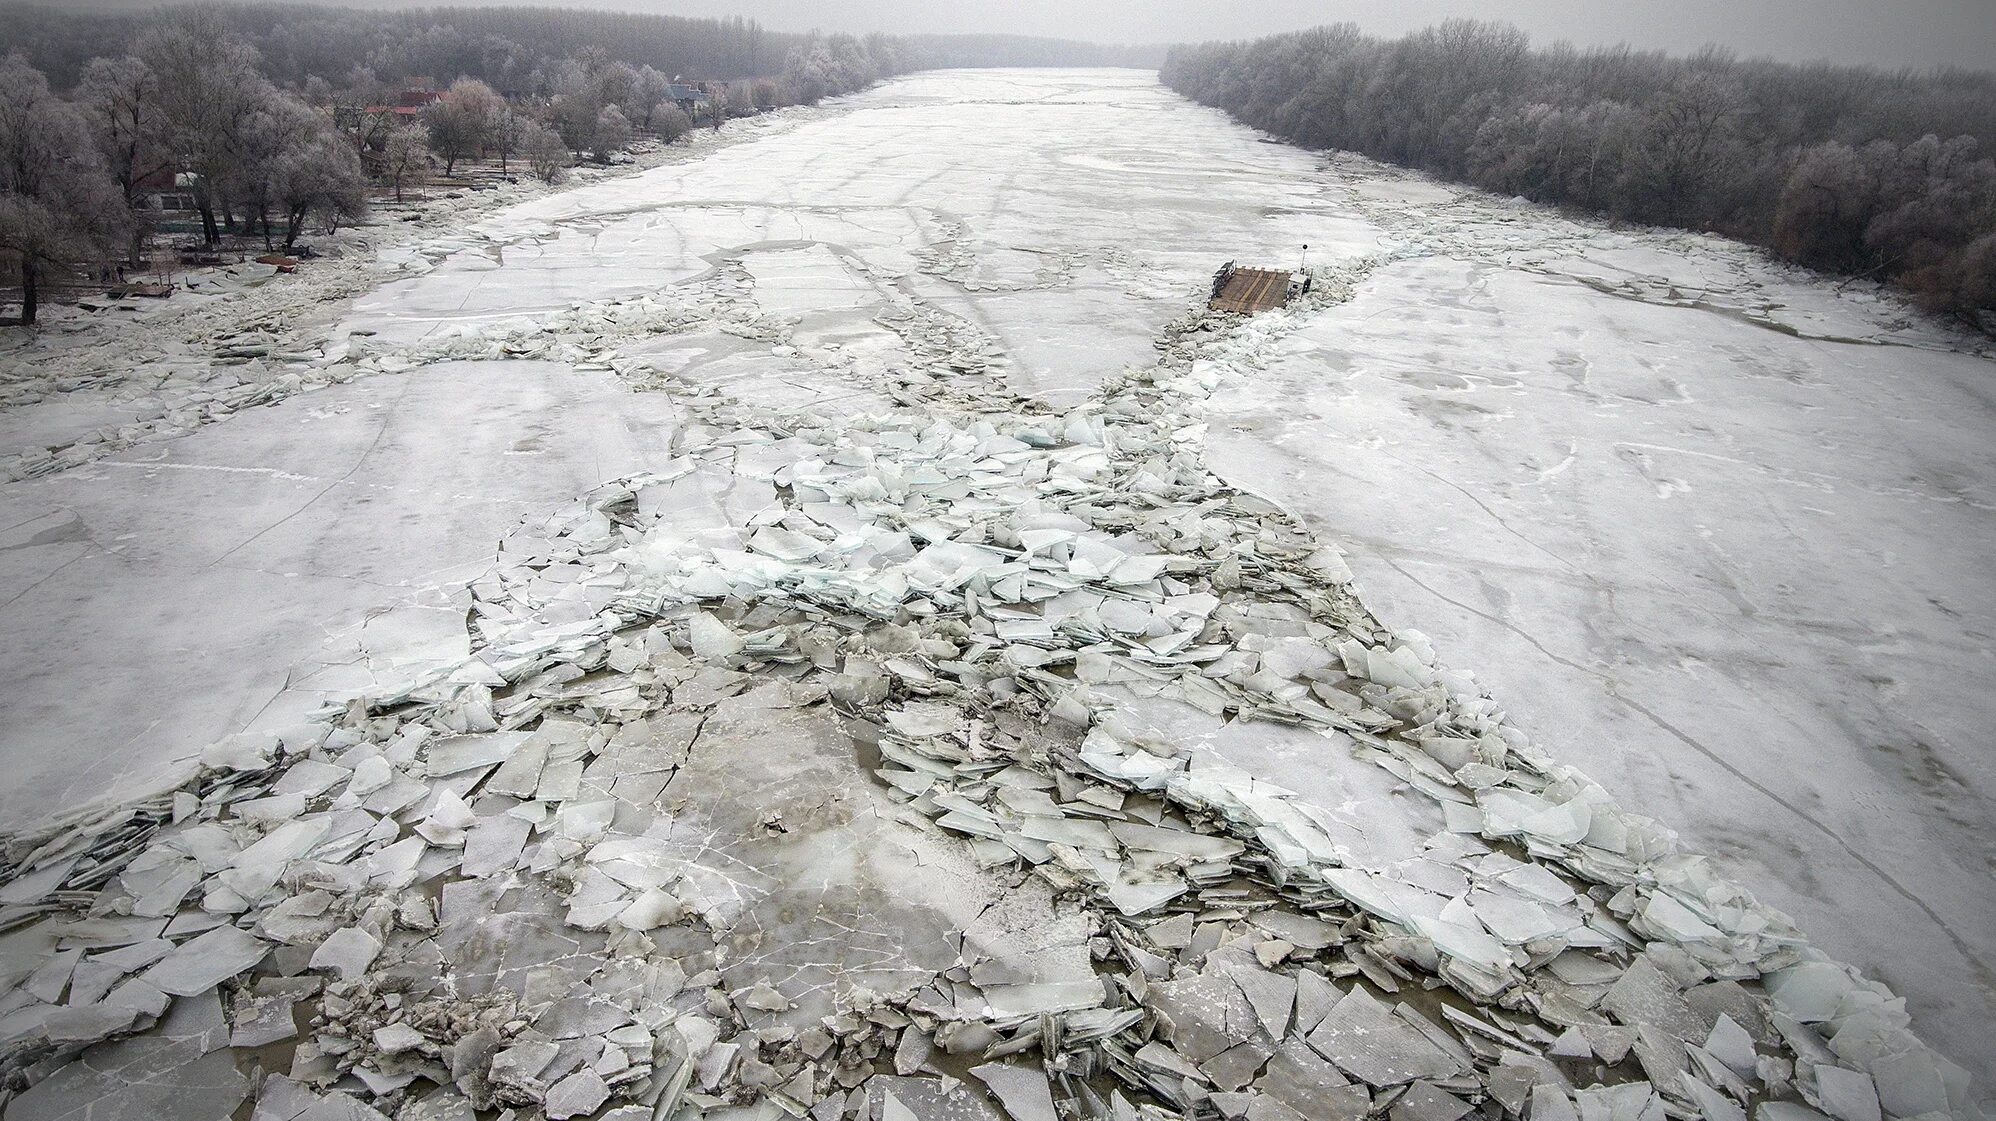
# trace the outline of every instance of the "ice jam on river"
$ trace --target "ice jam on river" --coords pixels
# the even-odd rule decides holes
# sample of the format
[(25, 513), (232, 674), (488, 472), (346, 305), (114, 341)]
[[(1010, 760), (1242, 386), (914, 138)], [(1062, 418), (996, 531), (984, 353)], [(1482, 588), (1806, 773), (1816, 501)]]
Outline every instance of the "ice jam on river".
[[(379, 258), (353, 290), (286, 304), (289, 278), (247, 294), (287, 343), (76, 379), (8, 408), (0, 710), (0, 1048), (7, 1120), (166, 1118), (1241, 1119), (1858, 1121), (1980, 1115), (1990, 1078), (1996, 923), (1987, 721), (1996, 563), (1989, 354), (1882, 294), (1823, 282), (1711, 237), (1607, 226), (1268, 141), (1130, 71), (918, 74), (824, 108), (765, 117), (698, 158), (524, 202)], [(1286, 266), (1310, 244), (1311, 294), (1253, 320), (1204, 312), (1208, 279), (1223, 260)], [(6, 353), (10, 383), (59, 378), (76, 333)]]

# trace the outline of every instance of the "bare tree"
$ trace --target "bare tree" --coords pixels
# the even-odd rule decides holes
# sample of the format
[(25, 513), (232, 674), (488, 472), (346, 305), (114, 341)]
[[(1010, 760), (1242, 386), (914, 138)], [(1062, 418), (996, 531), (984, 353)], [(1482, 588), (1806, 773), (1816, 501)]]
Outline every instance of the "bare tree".
[(617, 105), (607, 105), (600, 111), (595, 125), (592, 144), (596, 160), (607, 160), (609, 154), (628, 147), (632, 138), (632, 131), (625, 115)]
[(152, 69), (158, 83), (164, 114), (171, 128), (172, 146), (186, 158), (194, 175), (193, 191), (203, 222), (205, 240), (212, 245), (221, 239), (217, 211), (226, 211), (230, 200), (222, 193), (224, 184), (238, 172), (246, 130), (253, 115), (268, 102), (273, 87), (258, 71), (257, 53), (242, 41), (226, 33), (213, 11), (197, 11), (152, 29), (141, 37), (134, 52)]
[(170, 141), (170, 126), (163, 111), (158, 83), (149, 67), (140, 59), (128, 56), (114, 59), (97, 58), (87, 64), (76, 96), (88, 119), (98, 147), (131, 215), (129, 257), (135, 264), (141, 256), (147, 231), (139, 206), (142, 185), (154, 176), (179, 170)]
[(440, 98), (425, 109), (423, 117), (432, 151), (445, 161), (445, 175), (453, 174), (456, 162), (461, 158), (481, 151), (487, 143), (496, 118), (504, 108), (504, 100), (484, 82), (460, 77)]
[(21, 324), (32, 325), (37, 319), (40, 289), (45, 273), (114, 253), (127, 214), (114, 181), (108, 175), (83, 114), (51, 93), (45, 77), (16, 54), (0, 60), (0, 248), (15, 258), (23, 290)]
[(430, 157), (424, 130), (420, 127), (411, 125), (399, 128), (391, 133), (386, 142), (383, 165), (383, 177), (392, 185), (396, 201), (402, 202), (404, 184), (422, 184), (427, 182)]
[(524, 121), (520, 130), (520, 151), (537, 177), (548, 183), (558, 182), (563, 176), (570, 159), (570, 150), (559, 134), (536, 121)]
[(284, 248), (292, 251), (309, 217), (316, 215), (331, 229), (341, 221), (359, 218), (366, 213), (366, 182), (358, 154), (335, 135), (323, 129), (289, 148), (282, 156), (274, 172), (273, 195), (286, 220)]
[(686, 113), (675, 104), (666, 104), (658, 107), (653, 116), (653, 128), (662, 140), (670, 142), (680, 139), (692, 131), (694, 125)]

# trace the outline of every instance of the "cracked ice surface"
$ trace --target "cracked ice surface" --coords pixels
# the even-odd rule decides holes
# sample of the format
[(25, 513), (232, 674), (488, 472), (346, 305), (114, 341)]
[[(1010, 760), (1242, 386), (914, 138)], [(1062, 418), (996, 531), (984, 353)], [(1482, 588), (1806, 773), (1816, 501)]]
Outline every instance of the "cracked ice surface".
[[(1988, 858), (1996, 848), (1996, 789), (1988, 759), (1990, 638), (1996, 619), (1996, 477), (1987, 454), (1992, 366), (1984, 346), (1935, 329), (1869, 293), (1846, 295), (1721, 241), (1676, 233), (1612, 232), (1351, 163), (1333, 185), (1382, 225), (1394, 261), (1246, 370), (1216, 401), (1213, 461), (1228, 478), (1281, 500), (1346, 549), (1366, 601), (1390, 621), (1422, 627), (1449, 661), (1473, 667), (1524, 726), (1629, 801), (1651, 807), (1700, 850), (1721, 854), (1824, 945), (1889, 982), (1945, 1037), (1976, 1037), (1996, 1018), (1996, 897)], [(1413, 189), (1422, 205), (1403, 212), (1382, 205)], [(1989, 1077), (1990, 1050), (1958, 1054)]]
[[(853, 101), (869, 110), (689, 166), (532, 204), (527, 287), (598, 300), (645, 288), (645, 277), (588, 273), (604, 243), (645, 249), (660, 278), (713, 285), (737, 262), (759, 311), (798, 320), (800, 356), (744, 356), (726, 341), (673, 373), (793, 396), (800, 359), (852, 372), (894, 367), (910, 357), (874, 317), (822, 342), (824, 298), (879, 310), (911, 294), (976, 324), (1016, 387), (1065, 403), (1147, 348), (1192, 284), (1225, 257), (1281, 259), (1306, 240), (1323, 256), (1377, 254), (1386, 262), (1351, 305), (1328, 311), (1225, 394), (1215, 460), (1230, 478), (1282, 498), (1355, 547), (1358, 570), (1391, 619), (1436, 630), (1447, 648), (1533, 712), (1534, 730), (1612, 775), (1609, 784), (1769, 883), (1769, 894), (1961, 1037), (1996, 1017), (1996, 893), (1989, 890), (1991, 792), (1979, 744), (1989, 623), (1990, 480), (1980, 467), (1988, 360), (1876, 294), (1842, 292), (1719, 240), (1678, 233), (1611, 232), (1342, 157), (1313, 175), (1300, 152), (1240, 142), (1239, 132), (1128, 80), (942, 76), (899, 82)], [(489, 324), (458, 309), (458, 290), (429, 276), (384, 293), (368, 326), (441, 335)], [(444, 263), (490, 282), (483, 248)], [(518, 245), (520, 218), (480, 231)], [(1020, 129), (1061, 136), (1059, 145), (1022, 139)]]
[(978, 325), (1001, 344), (1019, 386), (1073, 401), (1126, 364), (1147, 362), (1159, 327), (1182, 312), (1186, 296), (1230, 256), (1285, 260), (1306, 240), (1322, 249), (1371, 247), (1374, 229), (1323, 195), (1306, 153), (1252, 142), (1224, 120), (1161, 91), (1146, 74), (933, 74), (902, 80), (843, 102), (853, 111), (768, 141), (731, 148), (708, 159), (539, 200), (472, 227), (467, 245), (429, 274), (387, 286), (361, 302), (350, 322), (395, 343), (480, 330), (584, 300), (611, 300), (705, 280), (739, 262), (772, 290), (762, 307), (776, 316), (803, 316), (832, 299), (854, 308), (905, 292)]
[[(385, 615), (353, 636), (370, 678), (323, 682), (368, 694), (281, 730), (214, 744), (201, 774), (170, 796), (10, 849), (1, 1033), (35, 1110), (82, 1096), (98, 1115), (156, 1106), (90, 1081), (126, 1048), (168, 1045), (189, 1015), (212, 1022), (213, 973), (252, 970), (221, 988), (236, 1047), (266, 1046), (258, 1116), (463, 1116), (475, 1103), (567, 1116), (960, 1117), (1143, 1116), (1460, 1118), (1470, 1112), (1597, 1119), (1874, 1117), (1974, 1111), (1961, 1073), (1921, 1046), (1896, 1001), (1815, 952), (1786, 919), (1516, 728), (1417, 633), (1387, 631), (1349, 593), (1343, 564), (1278, 509), (1208, 473), (1207, 400), (1299, 342), (1384, 256), (1346, 253), (1304, 307), (1249, 324), (1175, 317), (1198, 298), (1210, 260), (1129, 247), (1129, 194), (1146, 195), (1173, 244), (1232, 254), (1321, 205), (1304, 156), (1265, 146), (1127, 75), (981, 75), (898, 82), (762, 152), (791, 179), (761, 183), (726, 162), (567, 196), (490, 224), (496, 240), (363, 310), (350, 368), (414, 384), (455, 369), (500, 387), (570, 365), (613, 373), (685, 411), (647, 469), (525, 524), (469, 591), (469, 646), (419, 617)], [(938, 181), (979, 206), (941, 217), (905, 211)], [(796, 195), (823, 179), (876, 209), (856, 217)], [(962, 116), (980, 144), (967, 155), (920, 144)], [(1162, 126), (1182, 142), (1165, 161), (1126, 139)], [(1049, 125), (1086, 138), (1087, 154), (1044, 150)], [(1115, 308), (1093, 351), (1070, 325)], [(192, 1048), (211, 1065), (222, 1041), (204, 1028)], [(1017, 178), (1032, 153), (1065, 173)]]
[(502, 379), (476, 363), (366, 379), (257, 410), (177, 440), (129, 449), (75, 470), (0, 488), (0, 567), (6, 589), (0, 627), (0, 755), (10, 779), (0, 786), (0, 818), (15, 826), (98, 799), (147, 792), (164, 766), (190, 761), (207, 743), (246, 726), (282, 724), (330, 694), (364, 688), (405, 658), (430, 660), (463, 646), (464, 585), (492, 563), (492, 542), (518, 520), (610, 475), (659, 464), (675, 412), (664, 397), (634, 394), (604, 374), (511, 365)]

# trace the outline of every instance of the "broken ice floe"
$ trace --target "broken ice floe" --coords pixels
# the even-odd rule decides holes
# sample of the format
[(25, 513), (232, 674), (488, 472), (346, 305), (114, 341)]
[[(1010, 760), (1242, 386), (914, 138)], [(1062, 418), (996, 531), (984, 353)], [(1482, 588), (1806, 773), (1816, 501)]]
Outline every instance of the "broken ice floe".
[[(187, 789), (9, 846), (0, 945), (0, 1031), (10, 1116), (58, 1116), (80, 1101), (122, 1116), (219, 1116), (254, 1091), (257, 1117), (456, 1116), (503, 1107), (548, 1117), (693, 1117), (743, 1106), (764, 1117), (1362, 1118), (1456, 1121), (1472, 1112), (1591, 1121), (1972, 1115), (1965, 1078), (1913, 1038), (1899, 1001), (1811, 950), (1789, 923), (1518, 734), (1469, 680), (1440, 668), (1418, 634), (1390, 635), (1352, 597), (1339, 562), (1266, 501), (1227, 489), (1200, 464), (1197, 400), (1287, 317), (1281, 312), (1207, 340), (1197, 321), (1168, 339), (1165, 359), (1065, 417), (1002, 400), (990, 378), (934, 386), (931, 411), (818, 423), (709, 399), (674, 471), (609, 485), (506, 542), (500, 567), (474, 587), (473, 654), (295, 730), (219, 743)], [(1325, 765), (1376, 765), (1447, 823), (1409, 859), (1370, 863), (1350, 848), (1350, 823), (1265, 778), (1132, 725), (1129, 697), (1321, 733)], [(174, 1070), (172, 1101), (156, 1096), (135, 1070)]]

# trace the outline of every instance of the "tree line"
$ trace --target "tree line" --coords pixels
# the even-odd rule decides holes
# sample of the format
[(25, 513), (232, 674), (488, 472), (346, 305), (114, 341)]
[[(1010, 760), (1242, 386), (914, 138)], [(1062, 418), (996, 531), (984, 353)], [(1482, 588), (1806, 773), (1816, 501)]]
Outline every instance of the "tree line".
[[(511, 96), (551, 96), (550, 78), (560, 60), (592, 53), (688, 79), (725, 80), (772, 77), (782, 71), (795, 51), (811, 52), (834, 37), (775, 31), (744, 18), (714, 19), (541, 7), (453, 7), (384, 11), (264, 1), (205, 5), (227, 30), (257, 51), (265, 75), (282, 86), (299, 87), (314, 77), (339, 85), (360, 70), (390, 81), (415, 76), (476, 78)], [(886, 74), (929, 68), (1030, 66), (1156, 66), (1164, 55), (1161, 47), (1121, 47), (1012, 35), (890, 37), (875, 34), (860, 41), (868, 57)], [(156, 11), (80, 11), (69, 5), (0, 3), (0, 54), (18, 50), (58, 88), (73, 86), (90, 58), (125, 52), (161, 18)]]
[(1836, 273), (1881, 278), (1907, 288), (1924, 307), (1996, 327), (1996, 160), (1996, 75), (1969, 71), (1887, 72), (1861, 67), (1745, 60), (1713, 47), (1687, 58), (1620, 48), (1582, 50), (1565, 43), (1535, 49), (1521, 30), (1502, 24), (1453, 20), (1396, 40), (1371, 38), (1346, 24), (1245, 42), (1213, 43), (1171, 49), (1160, 73), (1168, 87), (1298, 145), (1349, 150), (1534, 201), (1577, 207), (1627, 221), (1714, 231), (1765, 247), (1783, 259)]
[[(145, 260), (155, 217), (144, 197), (164, 181), (186, 189), (209, 247), (234, 234), (290, 251), (311, 224), (331, 230), (365, 215), (372, 184), (401, 193), (440, 168), (447, 177), (466, 159), (497, 157), (502, 174), (515, 166), (552, 182), (578, 155), (606, 161), (643, 133), (671, 142), (699, 125), (861, 89), (912, 65), (899, 42), (881, 37), (767, 35), (754, 23), (486, 8), (468, 13), (488, 52), (454, 53), (466, 34), (451, 28), (390, 49), (368, 33), (410, 14), (310, 9), (294, 26), (287, 6), (186, 7), (138, 16), (65, 15), (35, 8), (38, 18), (0, 26), (0, 265), (11, 265), (22, 294), (22, 322), (33, 323), (47, 283)], [(575, 16), (581, 28), (538, 41), (532, 52), (507, 48), (490, 29)], [(401, 104), (404, 88), (419, 76), (449, 85), (419, 106)], [(621, 31), (632, 35), (611, 49), (602, 36)], [(655, 60), (688, 68), (668, 73)]]
[[(415, 9), (383, 11), (264, 2), (207, 4), (199, 9), (257, 52), (265, 75), (282, 86), (297, 87), (314, 77), (337, 84), (362, 70), (391, 81), (416, 76), (477, 78), (510, 95), (546, 95), (549, 67), (588, 51), (688, 78), (722, 79), (771, 75), (782, 68), (791, 51), (810, 44), (812, 36), (774, 32), (746, 19), (699, 19), (615, 12), (516, 7)], [(20, 50), (60, 88), (77, 81), (89, 58), (126, 51), (162, 19), (159, 11), (80, 11), (58, 6), (8, 5), (0, 34), (0, 50)]]

